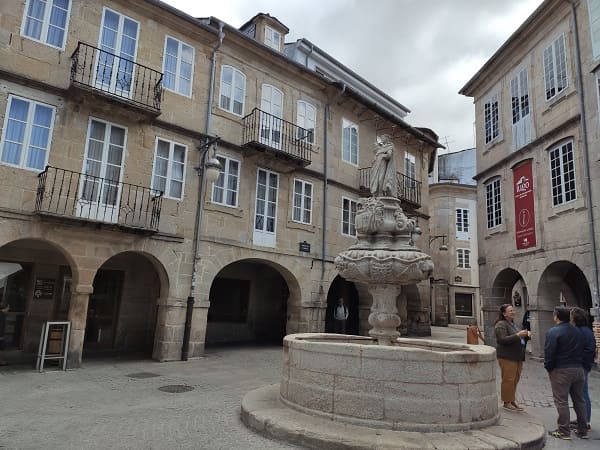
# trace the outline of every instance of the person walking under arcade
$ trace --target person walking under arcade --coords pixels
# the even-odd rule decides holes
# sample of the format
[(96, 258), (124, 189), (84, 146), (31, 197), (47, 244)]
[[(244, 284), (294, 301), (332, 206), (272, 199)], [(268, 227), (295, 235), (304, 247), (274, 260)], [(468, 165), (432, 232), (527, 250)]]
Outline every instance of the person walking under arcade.
[(558, 413), (557, 429), (549, 432), (550, 436), (565, 440), (570, 440), (569, 407), (569, 396), (571, 397), (577, 418), (577, 429), (575, 433), (579, 438), (588, 439), (585, 405), (583, 394), (583, 388), (585, 379), (583, 366), (584, 336), (577, 328), (570, 323), (570, 310), (566, 307), (558, 306), (554, 308), (553, 319), (556, 325), (547, 331), (544, 350), (544, 367), (548, 371), (555, 405)]
[(503, 403), (503, 408), (512, 411), (523, 411), (524, 409), (516, 403), (516, 388), (519, 381), (525, 356), (525, 338), (529, 338), (532, 334), (527, 330), (519, 330), (514, 322), (515, 313), (512, 304), (503, 304), (500, 308), (499, 315), (495, 323), (495, 333), (497, 344), (497, 357), (501, 372), (501, 399)]

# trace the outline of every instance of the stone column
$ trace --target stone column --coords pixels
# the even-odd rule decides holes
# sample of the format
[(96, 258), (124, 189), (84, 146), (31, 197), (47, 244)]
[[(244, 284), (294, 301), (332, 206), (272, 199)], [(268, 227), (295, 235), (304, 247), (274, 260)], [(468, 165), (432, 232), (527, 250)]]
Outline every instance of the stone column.
[(401, 292), (401, 286), (397, 285), (379, 284), (381, 285), (370, 285), (369, 290), (373, 298), (373, 304), (369, 318), (369, 323), (373, 328), (369, 331), (369, 335), (377, 339), (379, 345), (391, 345), (394, 340), (401, 335), (397, 330), (401, 322), (396, 304), (396, 299)]
[(71, 297), (68, 315), (68, 319), (71, 323), (70, 337), (69, 342), (69, 352), (67, 360), (67, 368), (77, 368), (81, 366), (82, 360), (82, 355), (87, 317), (89, 298), (93, 291), (93, 286), (89, 285), (77, 285), (74, 290)]
[[(180, 360), (181, 356), (187, 304), (186, 300), (171, 298), (160, 298), (158, 304), (157, 321), (155, 335), (153, 353), (152, 358), (159, 361), (169, 361)], [(196, 312), (196, 307), (193, 311)]]

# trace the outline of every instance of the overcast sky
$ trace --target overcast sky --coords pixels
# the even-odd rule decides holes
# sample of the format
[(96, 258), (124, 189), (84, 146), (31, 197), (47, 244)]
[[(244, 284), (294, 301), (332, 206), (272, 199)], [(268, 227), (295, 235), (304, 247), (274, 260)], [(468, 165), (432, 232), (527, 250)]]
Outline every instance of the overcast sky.
[(453, 151), (474, 147), (474, 108), (471, 100), (457, 93), (496, 50), (543, 0), (287, 0), (162, 0), (189, 14), (198, 17), (214, 16), (235, 27), (239, 27), (258, 12), (268, 13), (276, 17), (290, 29), (285, 42), (306, 38), (411, 110), (406, 120), (412, 125), (432, 128), (440, 137), (440, 141)]

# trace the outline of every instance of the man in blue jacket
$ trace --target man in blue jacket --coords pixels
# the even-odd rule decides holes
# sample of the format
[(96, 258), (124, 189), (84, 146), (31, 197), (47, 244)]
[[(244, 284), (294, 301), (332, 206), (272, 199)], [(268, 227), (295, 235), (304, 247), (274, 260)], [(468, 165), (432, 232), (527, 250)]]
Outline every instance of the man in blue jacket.
[(571, 311), (571, 322), (582, 334), (584, 338), (583, 361), (583, 365), (585, 380), (583, 390), (583, 394), (586, 405), (586, 412), (587, 430), (591, 430), (591, 399), (589, 395), (588, 380), (589, 374), (594, 364), (596, 349), (596, 341), (592, 330), (589, 326), (588, 314), (582, 308), (574, 307)]
[(553, 318), (556, 325), (547, 331), (544, 352), (544, 367), (548, 371), (555, 405), (558, 413), (557, 429), (548, 433), (552, 436), (564, 440), (570, 440), (569, 412), (569, 394), (577, 417), (577, 429), (575, 433), (579, 438), (588, 439), (585, 405), (583, 394), (583, 388), (585, 379), (583, 365), (583, 359), (584, 339), (582, 333), (570, 323), (570, 312), (568, 308), (559, 306), (554, 309)]

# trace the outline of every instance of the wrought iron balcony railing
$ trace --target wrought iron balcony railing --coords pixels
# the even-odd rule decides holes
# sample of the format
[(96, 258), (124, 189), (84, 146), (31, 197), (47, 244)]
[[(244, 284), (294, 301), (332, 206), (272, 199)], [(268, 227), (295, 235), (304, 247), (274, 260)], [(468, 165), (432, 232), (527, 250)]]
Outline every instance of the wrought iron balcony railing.
[(79, 42), (71, 57), (72, 61), (71, 68), (71, 83), (84, 89), (89, 89), (116, 98), (129, 104), (133, 104), (155, 114), (160, 114), (162, 91), (162, 73), (125, 58), (82, 42)]
[(159, 225), (163, 193), (149, 188), (54, 167), (46, 166), (45, 170), (38, 175), (38, 185), (35, 209), (38, 214), (113, 224), (129, 228), (157, 232)]
[[(422, 182), (418, 181), (399, 172), (397, 172), (397, 198), (416, 207), (421, 207), (421, 194)], [(369, 191), (370, 183), (370, 177), (371, 167), (367, 167), (359, 169), (359, 177), (360, 189)]]
[(255, 107), (252, 112), (243, 118), (243, 128), (242, 146), (252, 146), (264, 150), (268, 150), (296, 161), (305, 167), (311, 163), (311, 145), (310, 140), (313, 132), (305, 129), (271, 114), (265, 112)]

